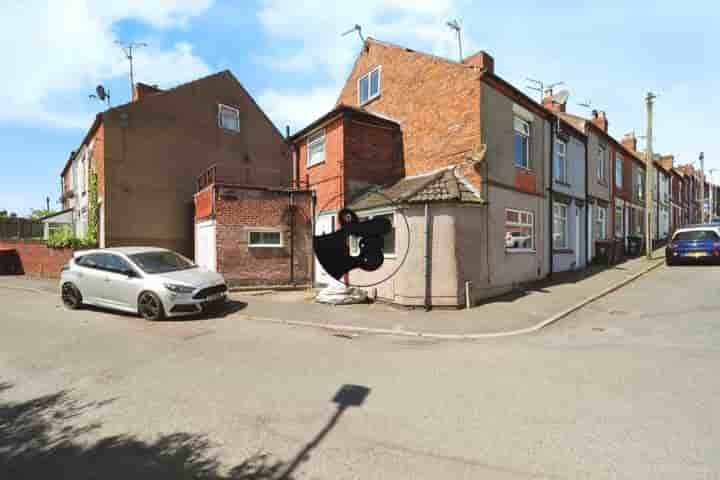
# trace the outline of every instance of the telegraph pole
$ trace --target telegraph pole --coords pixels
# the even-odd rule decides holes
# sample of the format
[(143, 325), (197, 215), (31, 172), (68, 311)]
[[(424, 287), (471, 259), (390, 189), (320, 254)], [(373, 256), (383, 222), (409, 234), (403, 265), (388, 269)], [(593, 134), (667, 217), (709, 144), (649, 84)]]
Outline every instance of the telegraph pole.
[(705, 223), (705, 184), (704, 161), (704, 152), (700, 152), (699, 158), (700, 164), (700, 200), (700, 223)]
[(646, 252), (646, 256), (649, 261), (652, 257), (653, 248), (652, 243), (652, 233), (651, 229), (652, 221), (653, 200), (651, 191), (653, 166), (653, 153), (652, 146), (653, 134), (652, 130), (653, 124), (653, 102), (656, 97), (656, 95), (649, 91), (646, 97), (647, 111), (646, 167), (645, 195), (646, 211), (645, 220)]

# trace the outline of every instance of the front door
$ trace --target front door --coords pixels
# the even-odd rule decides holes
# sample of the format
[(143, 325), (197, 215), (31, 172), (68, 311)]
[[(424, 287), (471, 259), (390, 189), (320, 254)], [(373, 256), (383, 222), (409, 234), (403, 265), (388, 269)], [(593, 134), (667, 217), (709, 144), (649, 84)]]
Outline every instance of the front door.
[(196, 237), (195, 240), (195, 263), (199, 266), (212, 271), (217, 271), (217, 261), (216, 257), (217, 253), (216, 244), (216, 226), (214, 221), (199, 222), (195, 226)]
[[(335, 230), (335, 222), (336, 214), (326, 214), (318, 216), (314, 234), (318, 236), (331, 233)], [(343, 283), (333, 278), (324, 270), (316, 257), (315, 258), (315, 282), (322, 285), (333, 286), (342, 286)]]

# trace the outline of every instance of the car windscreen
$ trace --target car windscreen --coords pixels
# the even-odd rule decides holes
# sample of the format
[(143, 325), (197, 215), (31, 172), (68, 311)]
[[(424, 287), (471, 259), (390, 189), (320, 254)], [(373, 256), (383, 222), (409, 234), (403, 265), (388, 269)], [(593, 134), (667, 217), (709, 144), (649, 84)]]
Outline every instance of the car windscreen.
[(711, 230), (696, 230), (690, 231), (678, 232), (674, 238), (674, 241), (695, 241), (712, 240), (716, 240), (720, 237), (718, 237), (717, 233)]
[(129, 258), (140, 268), (145, 272), (149, 274), (164, 273), (188, 269), (196, 267), (193, 263), (181, 256), (171, 251), (153, 251), (129, 255)]

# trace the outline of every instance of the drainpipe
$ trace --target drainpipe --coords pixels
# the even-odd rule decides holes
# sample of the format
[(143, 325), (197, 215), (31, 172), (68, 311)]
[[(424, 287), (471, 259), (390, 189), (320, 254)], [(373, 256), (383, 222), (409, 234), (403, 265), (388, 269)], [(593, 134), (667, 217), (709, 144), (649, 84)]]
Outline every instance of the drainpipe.
[(587, 135), (585, 138), (585, 194), (584, 196), (585, 200), (584, 204), (585, 212), (585, 234), (586, 238), (584, 243), (585, 255), (585, 267), (589, 266), (590, 243), (592, 239), (587, 237), (590, 229), (589, 206), (588, 198), (589, 194), (589, 164), (588, 141)]
[(311, 288), (315, 288), (315, 263), (314, 240), (315, 229), (316, 207), (316, 195), (314, 189), (311, 193), (311, 213), (312, 211), (311, 219), (311, 241), (313, 242), (313, 246), (311, 255), (310, 276), (310, 280)]
[(428, 311), (431, 309), (431, 270), (430, 272), (431, 264), (430, 250), (431, 246), (431, 229), (429, 211), (429, 203), (425, 203), (424, 218), (425, 216), (425, 242), (424, 246), (425, 276), (425, 310)]
[(554, 176), (554, 152), (555, 138), (557, 127), (556, 123), (560, 121), (554, 116), (551, 125), (550, 159), (549, 178), (549, 229), (548, 227), (549, 235), (549, 267), (548, 278), (552, 278), (554, 268), (553, 247), (554, 212), (553, 188)]
[(294, 277), (294, 246), (295, 228), (295, 224), (294, 195), (292, 191), (288, 193), (289, 195), (290, 231), (290, 284), (293, 285), (295, 284)]

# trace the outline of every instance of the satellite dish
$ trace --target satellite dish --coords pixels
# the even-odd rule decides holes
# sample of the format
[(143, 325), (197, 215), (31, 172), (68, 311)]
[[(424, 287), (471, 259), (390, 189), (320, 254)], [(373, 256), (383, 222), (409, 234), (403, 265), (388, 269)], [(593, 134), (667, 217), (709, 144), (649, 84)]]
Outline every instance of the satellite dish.
[(559, 104), (566, 104), (568, 100), (570, 94), (568, 90), (562, 90), (557, 93), (553, 95), (553, 102)]
[(96, 88), (96, 92), (97, 96), (100, 100), (105, 101), (107, 97), (107, 95), (105, 89), (102, 85), (98, 85)]

